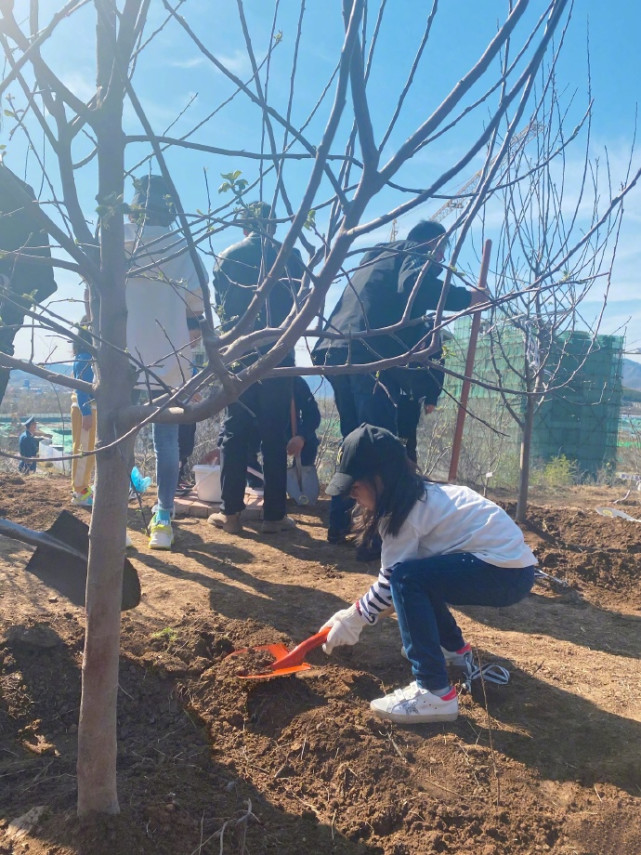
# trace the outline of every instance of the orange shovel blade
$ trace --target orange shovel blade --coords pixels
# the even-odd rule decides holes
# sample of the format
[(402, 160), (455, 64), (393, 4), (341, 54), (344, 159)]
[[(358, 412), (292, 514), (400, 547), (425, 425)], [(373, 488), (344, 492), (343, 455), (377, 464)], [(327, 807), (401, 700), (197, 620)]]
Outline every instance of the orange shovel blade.
[(304, 657), (313, 649), (323, 644), (327, 639), (330, 629), (329, 627), (325, 627), (318, 633), (306, 639), (298, 645), (292, 651), (280, 656), (276, 655), (276, 660), (271, 666), (272, 670), (277, 670), (281, 672), (286, 669), (304, 664)]
[(238, 675), (239, 679), (268, 679), (274, 677), (283, 676), (305, 670), (309, 670), (312, 666), (304, 661), (304, 657), (313, 649), (321, 645), (326, 641), (330, 628), (326, 627), (320, 632), (306, 639), (289, 652), (283, 643), (266, 644), (234, 651), (230, 654), (227, 658), (251, 651), (259, 651), (266, 650), (274, 656), (274, 661), (270, 666), (270, 670), (264, 673), (247, 675)]

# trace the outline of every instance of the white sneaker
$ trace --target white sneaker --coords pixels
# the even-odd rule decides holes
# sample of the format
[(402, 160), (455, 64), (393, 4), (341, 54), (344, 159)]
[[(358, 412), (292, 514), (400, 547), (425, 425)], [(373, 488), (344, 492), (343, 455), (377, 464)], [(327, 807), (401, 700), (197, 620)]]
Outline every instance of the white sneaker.
[(133, 541), (128, 531), (126, 531), (126, 545), (125, 543), (126, 548), (130, 548), (134, 546)]
[(382, 698), (373, 700), (370, 705), (371, 710), (380, 717), (401, 724), (412, 724), (454, 721), (458, 715), (458, 697), (454, 688), (446, 696), (440, 697), (421, 687), (415, 682), (404, 688), (398, 689)]
[(149, 549), (166, 550), (170, 550), (173, 543), (174, 537), (171, 523), (165, 522), (154, 522), (151, 527), (149, 545)]

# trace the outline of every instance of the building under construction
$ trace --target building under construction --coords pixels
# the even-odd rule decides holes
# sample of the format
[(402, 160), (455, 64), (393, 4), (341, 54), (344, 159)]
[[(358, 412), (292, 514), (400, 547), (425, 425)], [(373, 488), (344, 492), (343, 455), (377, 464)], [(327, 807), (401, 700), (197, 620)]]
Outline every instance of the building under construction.
[[(546, 336), (544, 330), (533, 330), (531, 323), (529, 328), (482, 326), (478, 340), (473, 376), (488, 385), (471, 387), (463, 443), (468, 461), (481, 456), (476, 472), (468, 471), (467, 476), (477, 481), (484, 468), (493, 469), (505, 483), (514, 482), (514, 471), (518, 466), (520, 435), (518, 420), (522, 419), (525, 409), (526, 372), (540, 375), (545, 391), (535, 413), (530, 459), (532, 463), (545, 463), (562, 456), (574, 462), (581, 477), (595, 478), (602, 470), (615, 467), (617, 455), (617, 437), (622, 394), (622, 363), (623, 337), (600, 335), (595, 337), (586, 332), (574, 331)], [(465, 362), (470, 334), (470, 318), (463, 318), (449, 328), (454, 338), (446, 343), (446, 367), (460, 376), (446, 379), (446, 392), (451, 406), (460, 399)]]

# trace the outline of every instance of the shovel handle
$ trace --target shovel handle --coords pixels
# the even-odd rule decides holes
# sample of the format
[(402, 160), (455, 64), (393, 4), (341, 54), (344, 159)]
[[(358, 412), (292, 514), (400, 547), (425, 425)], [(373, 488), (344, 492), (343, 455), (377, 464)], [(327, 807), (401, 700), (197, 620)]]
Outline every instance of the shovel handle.
[(325, 642), (330, 631), (331, 627), (324, 627), (321, 631), (309, 637), (296, 646), (295, 648), (283, 657), (275, 661), (271, 666), (272, 670), (280, 670), (284, 668), (293, 667), (301, 664), (308, 652), (320, 646)]

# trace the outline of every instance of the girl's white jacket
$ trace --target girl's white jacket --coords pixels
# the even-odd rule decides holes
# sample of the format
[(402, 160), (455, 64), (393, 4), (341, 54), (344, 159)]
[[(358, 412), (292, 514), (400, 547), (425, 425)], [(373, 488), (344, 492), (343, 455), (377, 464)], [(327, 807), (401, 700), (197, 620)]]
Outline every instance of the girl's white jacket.
[(393, 566), (403, 561), (456, 553), (470, 553), (490, 564), (508, 569), (515, 569), (535, 565), (538, 561), (524, 541), (521, 530), (500, 507), (467, 487), (426, 483), (423, 497), (417, 501), (396, 536), (386, 535), (382, 526), (381, 570), (376, 581), (356, 603), (356, 609), (363, 623), (374, 624), (392, 604), (390, 581)]
[[(186, 242), (180, 233), (163, 226), (140, 226), (133, 223), (125, 223), (125, 248), (130, 264), (126, 287), (127, 321), (127, 347), (132, 356), (144, 364), (167, 385), (173, 388), (179, 387), (192, 376), (190, 336), (187, 325), (187, 315), (197, 315), (203, 312), (203, 301), (197, 272), (188, 250)], [(207, 279), (203, 266), (199, 261), (202, 271)], [(151, 386), (156, 385), (151, 378)]]
[(400, 561), (443, 554), (468, 552), (492, 565), (509, 568), (520, 568), (536, 564), (536, 558), (525, 543), (521, 530), (504, 510), (468, 487), (426, 482), (424, 497), (415, 503), (397, 536), (393, 537), (383, 534), (382, 553), (382, 567), (389, 568)]

